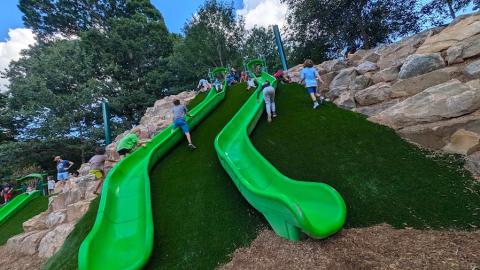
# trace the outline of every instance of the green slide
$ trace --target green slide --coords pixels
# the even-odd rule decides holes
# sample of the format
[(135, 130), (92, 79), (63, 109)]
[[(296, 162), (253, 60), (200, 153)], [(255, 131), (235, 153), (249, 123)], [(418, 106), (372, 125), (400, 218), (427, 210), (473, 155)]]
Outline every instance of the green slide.
[[(281, 173), (258, 152), (250, 141), (249, 136), (263, 112), (263, 96), (261, 92), (261, 85), (267, 80), (275, 85), (275, 78), (263, 71), (261, 76), (256, 78), (259, 85), (256, 91), (239, 111), (224, 128), (215, 139), (215, 147), (221, 163), (234, 182), (241, 193), (251, 205), (263, 214), (277, 234), (290, 240), (299, 240), (302, 231), (313, 238), (325, 238), (337, 232), (343, 227), (346, 217), (346, 206), (342, 197), (336, 190), (327, 184), (314, 182), (298, 181), (289, 178)], [(248, 63), (247, 67), (250, 71), (252, 66), (262, 64), (259, 60)], [(297, 140), (302, 138), (291, 138)]]
[[(141, 269), (147, 262), (152, 252), (154, 236), (149, 173), (153, 166), (172, 148), (185, 138), (179, 129), (172, 131), (172, 124), (150, 140), (146, 147), (140, 148), (119, 162), (109, 173), (105, 180), (98, 212), (94, 226), (80, 247), (78, 262), (80, 270), (113, 269)], [(187, 119), (189, 126), (194, 127), (208, 115), (225, 97), (225, 91), (218, 93), (213, 88), (204, 100), (189, 112), (193, 116)], [(225, 68), (217, 68), (212, 73), (226, 72)]]
[(0, 224), (2, 224), (11, 216), (17, 212), (24, 206), (27, 204), (33, 199), (40, 196), (41, 192), (37, 190), (29, 193), (26, 192), (19, 195), (15, 197), (9, 202), (2, 207), (0, 209)]

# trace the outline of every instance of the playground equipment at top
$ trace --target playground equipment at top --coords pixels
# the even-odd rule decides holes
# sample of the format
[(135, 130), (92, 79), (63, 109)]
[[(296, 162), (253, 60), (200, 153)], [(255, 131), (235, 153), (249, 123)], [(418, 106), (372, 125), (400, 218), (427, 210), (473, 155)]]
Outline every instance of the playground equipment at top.
[[(338, 192), (327, 184), (322, 183), (298, 181), (289, 178), (282, 174), (255, 149), (248, 136), (252, 132), (263, 112), (263, 95), (259, 95), (263, 82), (268, 81), (273, 85), (277, 84), (275, 78), (267, 73), (263, 72), (260, 76), (256, 78), (259, 86), (256, 91), (224, 128), (215, 139), (215, 147), (219, 158), (223, 166), (233, 180), (239, 190), (249, 203), (264, 215), (276, 233), (281, 236), (290, 240), (299, 240), (302, 231), (313, 238), (325, 238), (339, 231), (344, 225), (346, 218), (346, 206), (344, 200)], [(256, 74), (250, 69), (260, 64), (262, 60), (252, 60), (246, 65), (251, 74)]]
[[(149, 172), (160, 159), (172, 148), (183, 139), (183, 135), (179, 129), (172, 130), (172, 125), (170, 125), (157, 135), (144, 147), (138, 149), (123, 159), (110, 171), (105, 180), (102, 192), (99, 208), (94, 226), (82, 244), (79, 251), (78, 264), (80, 270), (86, 269), (90, 270), (101, 269), (141, 269), (147, 262), (152, 252), (154, 237)], [(212, 111), (222, 102), (225, 96), (226, 83), (224, 83), (223, 91), (217, 92), (213, 87), (204, 100), (189, 112), (193, 117), (187, 117), (187, 121), (190, 127), (195, 127)], [(217, 68), (212, 71), (213, 75), (227, 72), (226, 68)]]

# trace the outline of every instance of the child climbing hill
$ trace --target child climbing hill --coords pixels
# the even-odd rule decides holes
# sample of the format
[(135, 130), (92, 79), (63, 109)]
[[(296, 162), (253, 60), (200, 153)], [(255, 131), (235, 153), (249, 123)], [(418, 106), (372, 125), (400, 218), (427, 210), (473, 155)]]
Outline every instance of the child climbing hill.
[(304, 67), (301, 72), (300, 74), (301, 78), (301, 83), (302, 83), (306, 86), (307, 91), (311, 98), (313, 102), (313, 109), (315, 109), (319, 107), (319, 102), (318, 104), (317, 98), (319, 98), (321, 103), (322, 101), (323, 103), (323, 99), (317, 91), (317, 86), (318, 84), (317, 79), (320, 83), (324, 83), (317, 70), (313, 67), (314, 65), (312, 60), (308, 59), (304, 62)]
[(180, 100), (176, 99), (173, 101), (174, 107), (172, 108), (173, 118), (173, 129), (176, 129), (177, 127), (181, 128), (188, 142), (188, 145), (191, 150), (196, 149), (192, 142), (191, 137), (189, 130), (189, 127), (186, 121), (185, 116), (190, 116), (186, 107), (186, 106), (180, 103)]

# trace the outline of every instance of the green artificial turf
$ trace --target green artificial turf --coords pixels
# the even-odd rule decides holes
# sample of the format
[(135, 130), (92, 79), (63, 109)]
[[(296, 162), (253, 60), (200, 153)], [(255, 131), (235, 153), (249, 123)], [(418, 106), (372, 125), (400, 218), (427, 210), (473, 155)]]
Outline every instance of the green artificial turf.
[(88, 210), (75, 226), (72, 232), (68, 236), (60, 250), (53, 256), (43, 265), (42, 269), (56, 270), (57, 269), (77, 269), (78, 265), (78, 252), (81, 244), (92, 228), (96, 218), (97, 212), (99, 206), (100, 198), (95, 198), (91, 203)]
[(277, 91), (277, 105), (279, 116), (270, 124), (265, 121), (265, 117), (260, 121), (252, 135), (252, 141), (262, 154), (284, 174), (294, 179), (325, 182), (338, 190), (345, 200), (348, 208), (346, 227), (363, 227), (385, 222), (399, 228), (405, 227), (441, 229), (445, 228), (466, 229), (477, 228), (480, 224), (480, 186), (463, 167), (463, 162), (459, 157), (438, 155), (420, 149), (401, 139), (392, 129), (369, 122), (362, 116), (353, 112), (338, 108), (331, 103), (314, 111), (305, 89), (296, 84), (282, 87)]
[(228, 260), (228, 255), (240, 246), (246, 245), (256, 236), (256, 232), (262, 220), (243, 198), (219, 162), (213, 145), (215, 137), (246, 100), (251, 93), (245, 91), (245, 83), (229, 89), (224, 100), (217, 109), (192, 132), (192, 140), (197, 147), (196, 151), (188, 151), (186, 141), (181, 143), (156, 165), (151, 174), (151, 186), (155, 234), (154, 251), (146, 269), (213, 269), (219, 264)]
[(32, 200), (24, 206), (16, 213), (6, 220), (6, 222), (0, 225), (0, 246), (6, 243), (8, 239), (15, 235), (22, 233), (23, 229), (22, 224), (34, 216), (46, 210), (48, 205), (48, 197), (40, 196)]

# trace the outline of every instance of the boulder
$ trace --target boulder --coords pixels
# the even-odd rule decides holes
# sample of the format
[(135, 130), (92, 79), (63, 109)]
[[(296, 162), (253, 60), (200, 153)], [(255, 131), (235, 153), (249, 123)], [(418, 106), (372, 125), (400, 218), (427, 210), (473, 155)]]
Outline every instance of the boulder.
[(346, 63), (342, 60), (336, 59), (337, 60), (332, 60), (326, 61), (321, 64), (317, 66), (320, 70), (321, 69), (325, 70), (325, 73), (336, 72), (337, 72), (348, 67)]
[(90, 164), (89, 163), (86, 163), (82, 164), (78, 170), (79, 174), (79, 176), (85, 176), (89, 174), (90, 166)]
[(367, 76), (366, 75), (362, 75), (357, 77), (353, 80), (352, 80), (349, 86), (349, 89), (353, 91), (363, 90), (372, 84), (372, 80)]
[(360, 113), (369, 117), (373, 116), (395, 105), (402, 101), (402, 99), (392, 99), (394, 100), (390, 100), (380, 103), (369, 106), (356, 107), (353, 111)]
[(480, 177), (480, 151), (478, 151), (466, 157), (466, 161), (465, 168), (468, 169), (478, 180)]
[(89, 207), (90, 203), (90, 201), (81, 201), (74, 204), (68, 205), (66, 211), (65, 210), (66, 216), (66, 222), (70, 223), (78, 220), (85, 214)]
[(321, 92), (328, 92), (329, 90), (329, 86), (330, 84), (336, 76), (337, 76), (338, 72), (331, 72), (329, 73), (328, 73), (321, 75), (320, 76), (324, 82), (325, 83), (320, 84), (320, 86), (319, 88)]
[(401, 68), (399, 75), (399, 79), (406, 79), (424, 74), (441, 68), (445, 67), (445, 63), (443, 59), (439, 53), (433, 53), (431, 54), (414, 54), (409, 56)]
[(56, 227), (56, 228), (46, 234), (41, 240), (38, 246), (38, 256), (42, 258), (48, 258), (54, 255), (60, 248), (63, 244), (65, 240), (70, 233), (74, 228), (75, 224), (71, 223), (66, 223)]
[(8, 239), (6, 245), (8, 249), (14, 252), (27, 255), (33, 255), (37, 253), (40, 241), (47, 234), (48, 230), (43, 230), (41, 231), (33, 231), (20, 234)]
[(450, 141), (443, 149), (446, 152), (456, 154), (468, 155), (479, 150), (480, 150), (480, 134), (472, 131), (468, 131), (464, 129), (460, 129), (451, 136)]
[(480, 89), (475, 87), (478, 81), (474, 81), (464, 84), (458, 80), (454, 79), (450, 81), (431, 87), (416, 95), (408, 98), (402, 102), (378, 114), (369, 120), (384, 124), (393, 128), (397, 129), (408, 126), (424, 123), (429, 123), (452, 118), (468, 114), (475, 111), (480, 108)]
[(345, 91), (344, 93), (343, 91), (340, 95), (334, 102), (338, 107), (345, 109), (350, 109), (355, 108), (356, 104), (355, 105), (354, 94), (350, 91)]
[(48, 209), (51, 211), (55, 211), (59, 210), (67, 208), (66, 207), (66, 202), (65, 204), (66, 194), (64, 193), (60, 193), (56, 195), (49, 197), (49, 204)]
[(366, 54), (361, 60), (361, 62), (364, 62), (368, 61), (373, 63), (377, 63), (378, 60), (379, 62), (380, 56), (378, 53), (374, 52), (370, 52)]
[(393, 66), (386, 69), (380, 71), (376, 73), (372, 76), (372, 79), (375, 85), (376, 84), (382, 82), (389, 82), (397, 80), (399, 72), (399, 67)]
[(480, 78), (480, 60), (478, 60), (466, 66), (464, 72), (466, 76), (472, 79), (475, 79)]
[(82, 200), (83, 195), (80, 189), (76, 188), (77, 189), (73, 189), (65, 193), (66, 195), (65, 202), (65, 206), (75, 203), (81, 200)]
[(354, 80), (357, 74), (356, 70), (352, 66), (352, 68), (345, 69), (339, 72), (339, 74), (334, 78), (330, 84), (329, 91), (328, 95), (333, 99), (337, 98), (342, 92), (348, 90), (348, 88), (352, 80)]
[(47, 228), (45, 221), (48, 215), (48, 213), (47, 212), (43, 212), (39, 214), (26, 221), (22, 224), (23, 230), (26, 232), (37, 231), (42, 230), (46, 230)]
[(398, 130), (400, 136), (423, 147), (433, 150), (440, 150), (446, 146), (449, 142), (451, 137), (456, 131), (461, 129), (478, 133), (480, 133), (480, 112), (477, 112), (464, 116), (447, 120), (430, 123), (411, 126)]
[(454, 78), (459, 77), (462, 73), (461, 69), (456, 66), (452, 67), (449, 67), (437, 70), (418, 76), (403, 80), (399, 80), (392, 85), (391, 94), (392, 92), (392, 98), (404, 97), (414, 95), (428, 88), (448, 81)]
[(354, 54), (349, 57), (349, 60), (354, 61), (359, 61), (363, 59), (361, 58), (364, 58), (368, 53), (368, 51), (363, 49), (359, 49), (361, 50), (357, 50)]
[(439, 31), (444, 28), (436, 28), (425, 31), (404, 39), (398, 42), (381, 47), (375, 51), (381, 56), (377, 63), (381, 70), (394, 66), (400, 66), (404, 63), (406, 58), (410, 55), (416, 52), (418, 47), (424, 42), (427, 37), (433, 35)]
[(368, 72), (377, 70), (378, 68), (378, 67), (375, 63), (368, 61), (366, 61), (357, 66), (356, 69), (357, 72), (363, 75), (364, 74)]
[(422, 54), (430, 53), (439, 52), (443, 51), (451, 47), (460, 42), (476, 35), (480, 33), (480, 14), (476, 14), (462, 20), (460, 20), (450, 25), (438, 34), (436, 35), (429, 36), (422, 45), (418, 48), (417, 53)]
[(57, 210), (50, 213), (47, 216), (45, 223), (48, 228), (52, 228), (57, 226), (63, 223), (66, 219), (66, 210), (64, 209), (60, 209), (62, 210)]
[(389, 99), (391, 92), (391, 85), (387, 83), (380, 83), (371, 86), (363, 90), (359, 91), (355, 93), (355, 101), (359, 104), (363, 106), (366, 106), (376, 104), (384, 101), (388, 99)]

